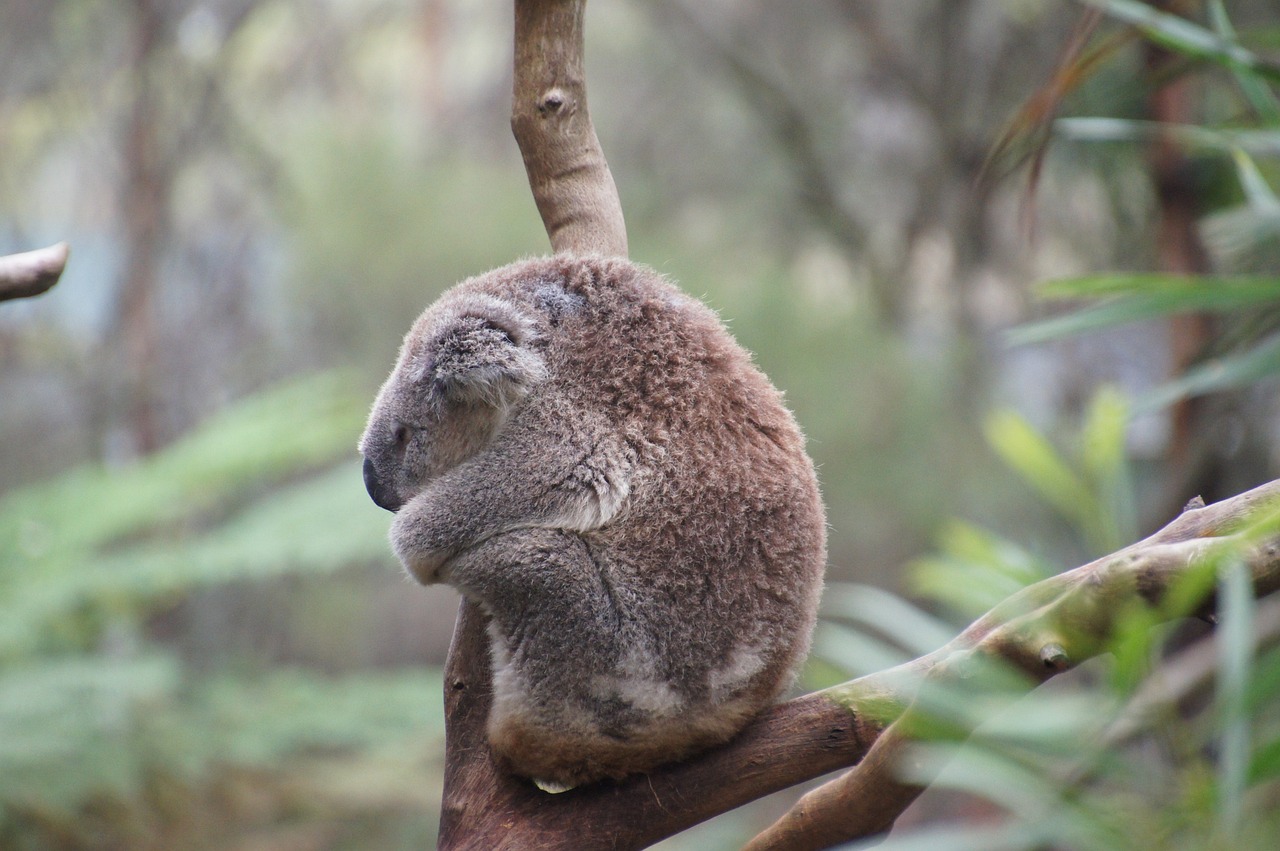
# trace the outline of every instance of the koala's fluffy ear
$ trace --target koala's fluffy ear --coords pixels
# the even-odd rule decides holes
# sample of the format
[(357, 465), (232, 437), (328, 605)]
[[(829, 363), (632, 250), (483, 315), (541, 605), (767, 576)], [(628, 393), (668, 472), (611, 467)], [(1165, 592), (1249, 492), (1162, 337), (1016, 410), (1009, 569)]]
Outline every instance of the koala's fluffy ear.
[(486, 301), (462, 309), (444, 326), (425, 355), (421, 375), (423, 380), (432, 382), (445, 399), (507, 407), (523, 398), (547, 373), (542, 357), (530, 347), (534, 334), (528, 322), (507, 304), (494, 300), (491, 304)]

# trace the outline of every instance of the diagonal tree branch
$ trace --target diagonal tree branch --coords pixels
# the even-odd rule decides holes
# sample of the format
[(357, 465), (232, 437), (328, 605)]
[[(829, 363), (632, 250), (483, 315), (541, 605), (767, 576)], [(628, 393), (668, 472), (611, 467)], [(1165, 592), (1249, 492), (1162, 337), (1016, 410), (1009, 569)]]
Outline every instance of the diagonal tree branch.
[[(1280, 590), (1280, 533), (1277, 528), (1280, 481), (1275, 481), (1208, 507), (1194, 500), (1177, 519), (1148, 539), (1074, 570), (1037, 583), (1010, 597), (940, 650), (902, 666), (924, 674), (919, 690), (960, 685), (986, 660), (1007, 663), (1026, 675), (1025, 691), (1103, 652), (1120, 615), (1137, 603), (1152, 607), (1158, 621), (1172, 619), (1177, 613), (1160, 609), (1169, 589), (1190, 572), (1228, 556), (1239, 558), (1247, 566), (1258, 596)], [(899, 779), (899, 769), (913, 738), (911, 732), (928, 713), (916, 700), (887, 727), (856, 768), (804, 796), (790, 812), (747, 845), (749, 851), (816, 849), (884, 833), (925, 788)], [(866, 678), (833, 689), (836, 699), (854, 706)]]
[(478, 613), (465, 604), (446, 676), (446, 711), (451, 724), (440, 848), (636, 849), (750, 801), (850, 764), (859, 767), (804, 797), (791, 812), (747, 847), (755, 850), (817, 848), (885, 831), (923, 788), (897, 779), (896, 767), (911, 742), (910, 730), (924, 711), (913, 702), (921, 688), (963, 681), (983, 660), (1002, 659), (1027, 674), (1027, 689), (1100, 653), (1118, 614), (1136, 602), (1157, 607), (1174, 583), (1209, 560), (1234, 551), (1247, 564), (1259, 595), (1280, 589), (1280, 539), (1273, 521), (1265, 538), (1239, 527), (1249, 521), (1274, 516), (1280, 480), (1208, 507), (1193, 506), (1156, 534), (1114, 554), (1029, 587), (1007, 599), (938, 651), (903, 665), (773, 707), (733, 741), (698, 758), (616, 784), (597, 784), (552, 797), (494, 767), (482, 731), (490, 700), (487, 651)]
[(58, 282), (68, 260), (70, 248), (67, 242), (61, 242), (52, 246), (27, 252), (0, 256), (0, 301), (37, 296), (49, 290)]

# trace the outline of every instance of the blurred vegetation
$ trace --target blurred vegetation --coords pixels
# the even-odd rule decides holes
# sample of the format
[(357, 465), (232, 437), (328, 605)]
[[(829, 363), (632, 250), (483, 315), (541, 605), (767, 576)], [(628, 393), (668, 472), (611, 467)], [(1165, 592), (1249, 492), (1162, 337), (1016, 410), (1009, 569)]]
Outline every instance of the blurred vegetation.
[[(0, 7), (0, 252), (68, 238), (75, 248), (65, 280), (45, 298), (0, 309), (0, 846), (19, 848), (423, 848), (433, 841), (441, 775), (439, 671), (455, 597), (407, 588), (385, 545), (386, 518), (364, 496), (353, 446), (369, 402), (413, 316), (454, 280), (547, 248), (508, 129), (510, 5), (472, 0), (57, 0)], [(1013, 588), (1127, 542), (1193, 494), (1168, 482), (1184, 466), (1170, 401), (1212, 392), (1196, 424), (1225, 491), (1276, 476), (1277, 259), (1277, 11), (1272, 0), (1171, 4), (1187, 21), (1152, 16), (1143, 2), (823, 0), (807, 4), (591, 1), (588, 41), (592, 110), (627, 210), (634, 254), (715, 307), (783, 390), (807, 430), (830, 510), (832, 583), (806, 684), (815, 687), (928, 651)], [(941, 783), (965, 794), (925, 796), (894, 842), (903, 847), (1268, 847), (1276, 832), (1276, 652), (1240, 626), (1269, 616), (1227, 586), (1217, 692), (1161, 710), (1157, 734), (1117, 738), (1166, 631), (1130, 630), (1115, 659), (995, 715), (965, 747), (939, 736), (928, 755), (951, 761)], [(1210, 263), (1200, 277), (1162, 273), (1155, 225), (1164, 204), (1148, 158), (1153, 140), (1170, 136), (1186, 155)], [(667, 846), (734, 847), (779, 811), (778, 799), (715, 820)], [(1221, 319), (1199, 360), (1172, 370), (1170, 317), (1193, 311)], [(1178, 127), (1152, 127), (1150, 93), (1173, 80), (1191, 80), (1195, 110)], [(992, 826), (908, 836), (913, 818), (976, 815)], [(1158, 76), (1143, 67), (1151, 39), (1182, 59)], [(1108, 12), (1071, 54), (1083, 6)], [(984, 712), (990, 705), (968, 694), (940, 710)], [(1035, 86), (1069, 80), (1044, 111)]]
[[(1183, 849), (1272, 847), (1280, 829), (1280, 604), (1254, 601), (1244, 569), (1228, 555), (1193, 572), (1164, 605), (1185, 616), (1216, 584), (1221, 625), (1217, 633), (1167, 655), (1161, 652), (1173, 630), (1153, 627), (1153, 614), (1139, 609), (1121, 617), (1104, 656), (1024, 697), (1028, 684), (1017, 670), (992, 663), (957, 685), (924, 687), (917, 704), (926, 708), (909, 776), (939, 791), (955, 791), (987, 817), (967, 823), (899, 829), (886, 842), (852, 846), (918, 851), (937, 849)], [(911, 573), (919, 601), (951, 616), (945, 621), (881, 590), (852, 584), (829, 588), (815, 652), (836, 677), (859, 675), (915, 658), (950, 640), (959, 624), (971, 621), (1016, 590), (1055, 571), (1013, 545), (974, 527), (958, 526), (944, 534), (938, 555), (917, 561)], [(1093, 537), (1093, 518), (1060, 499), (1069, 461), (1042, 436), (1021, 423), (992, 430), (992, 442), (1029, 489), (1071, 521), (1085, 540)], [(1126, 463), (1114, 437), (1097, 442), (1098, 419), (1113, 420), (1105, 392), (1078, 440), (1104, 460), (1087, 480), (1072, 483), (1070, 491), (1095, 506), (1115, 500), (1114, 484), (1127, 481)], [(1017, 429), (1021, 438), (1009, 441), (1006, 431)]]
[[(237, 403), (156, 455), (124, 468), (85, 467), (6, 495), (0, 506), (0, 552), (6, 553), (0, 584), (0, 730), (0, 838), (7, 847), (176, 847), (200, 836), (213, 846), (269, 837), (292, 821), (308, 824), (303, 832), (330, 846), (357, 830), (361, 842), (422, 845), (433, 836), (441, 772), (441, 681), (434, 669), (391, 669), (334, 676), (245, 653), (212, 659), (206, 646), (194, 657), (178, 643), (164, 641), (165, 621), (177, 602), (210, 587), (246, 587), (325, 574), (385, 559), (385, 520), (350, 483), (360, 477), (350, 452), (351, 434), (360, 427), (361, 395), (348, 374), (326, 373), (284, 385)], [(305, 615), (288, 602), (275, 616), (304, 622)], [(390, 833), (376, 826), (378, 812), (398, 816)], [(352, 612), (345, 603), (333, 615)]]

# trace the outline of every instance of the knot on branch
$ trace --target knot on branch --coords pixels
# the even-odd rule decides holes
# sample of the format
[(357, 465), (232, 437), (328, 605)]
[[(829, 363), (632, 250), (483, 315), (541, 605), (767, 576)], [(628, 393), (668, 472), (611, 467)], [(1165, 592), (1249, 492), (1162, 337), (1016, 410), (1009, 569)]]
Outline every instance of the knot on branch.
[(568, 101), (568, 95), (558, 87), (554, 87), (542, 94), (537, 103), (537, 109), (540, 115), (545, 117), (560, 113)]
[(1064, 648), (1056, 642), (1051, 642), (1042, 647), (1039, 654), (1040, 659), (1047, 669), (1057, 672), (1063, 671), (1070, 667), (1070, 659)]

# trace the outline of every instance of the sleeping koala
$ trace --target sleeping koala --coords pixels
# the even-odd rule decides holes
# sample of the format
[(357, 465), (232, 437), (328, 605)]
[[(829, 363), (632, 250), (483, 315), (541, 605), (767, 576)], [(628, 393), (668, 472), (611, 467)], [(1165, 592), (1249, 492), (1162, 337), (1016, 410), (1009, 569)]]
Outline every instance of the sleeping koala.
[(361, 442), (366, 486), (375, 503), (394, 512), (391, 545), (411, 575), (424, 584), (446, 582), (480, 605), (489, 617), (495, 693), (487, 730), (491, 748), (510, 770), (549, 785), (568, 786), (645, 771), (728, 739), (788, 686), (810, 643), (825, 562), (825, 518), (814, 471), (797, 425), (775, 389), (709, 309), (648, 270), (623, 260), (561, 255), (514, 264), (465, 281), (448, 291), (415, 322), (376, 401)]

